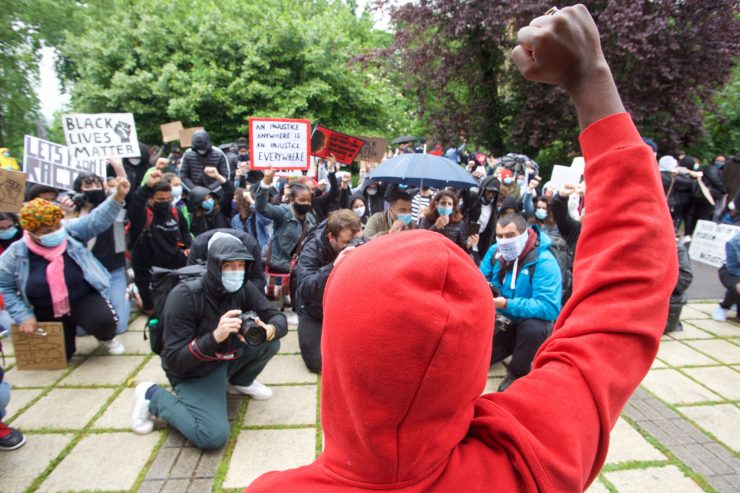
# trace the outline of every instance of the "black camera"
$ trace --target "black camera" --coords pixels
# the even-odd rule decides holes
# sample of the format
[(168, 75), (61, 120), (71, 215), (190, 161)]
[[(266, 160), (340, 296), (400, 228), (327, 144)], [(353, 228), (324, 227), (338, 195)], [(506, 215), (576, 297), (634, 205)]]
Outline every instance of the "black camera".
[(488, 283), (489, 285), (489, 287), (494, 298), (500, 297), (501, 296), (501, 292), (499, 288), (492, 283)]
[(267, 341), (267, 334), (265, 329), (256, 323), (257, 316), (253, 311), (239, 315), (242, 322), (240, 333), (244, 338), (247, 345), (253, 347), (259, 346)]
[(364, 237), (353, 237), (353, 239), (349, 242), (348, 246), (357, 247), (361, 246), (367, 243), (369, 241)]
[(79, 208), (86, 204), (88, 201), (87, 195), (84, 193), (77, 193), (73, 194), (70, 194), (70, 198), (74, 204), (76, 208)]

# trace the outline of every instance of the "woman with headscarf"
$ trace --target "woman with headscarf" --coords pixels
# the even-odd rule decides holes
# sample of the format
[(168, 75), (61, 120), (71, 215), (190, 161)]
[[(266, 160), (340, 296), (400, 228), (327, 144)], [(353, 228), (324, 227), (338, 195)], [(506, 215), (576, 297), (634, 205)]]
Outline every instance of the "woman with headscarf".
[(76, 329), (78, 325), (99, 340), (102, 347), (111, 354), (122, 354), (124, 347), (114, 338), (118, 319), (109, 299), (110, 275), (86, 246), (88, 241), (111, 226), (121, 209), (130, 185), (126, 179), (117, 178), (115, 195), (107, 199), (87, 216), (61, 224), (64, 213), (60, 207), (43, 199), (37, 198), (25, 204), (19, 213), (19, 224), (24, 231), (22, 240), (14, 243), (0, 256), (0, 290), (6, 303), (8, 311), (23, 333), (29, 334), (37, 331), (39, 322), (62, 322), (64, 329), (67, 361), (74, 354)]

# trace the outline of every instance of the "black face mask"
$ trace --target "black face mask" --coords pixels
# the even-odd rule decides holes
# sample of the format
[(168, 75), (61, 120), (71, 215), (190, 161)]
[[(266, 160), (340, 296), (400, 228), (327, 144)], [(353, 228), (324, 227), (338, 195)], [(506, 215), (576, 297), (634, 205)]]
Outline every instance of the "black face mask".
[(164, 202), (158, 201), (153, 204), (152, 208), (155, 214), (161, 216), (168, 214), (172, 206), (170, 202)]
[(491, 204), (493, 199), (488, 199), (483, 195), (481, 195), (479, 201), (484, 205), (489, 205)]
[(238, 157), (238, 161), (243, 162), (247, 162), (248, 160), (248, 155), (246, 154), (239, 154)]
[(87, 201), (95, 206), (101, 204), (106, 198), (106, 192), (101, 189), (97, 190), (89, 190), (84, 192)]
[(304, 204), (294, 203), (293, 206), (294, 208), (296, 213), (301, 216), (306, 214), (311, 211), (312, 208), (310, 204)]

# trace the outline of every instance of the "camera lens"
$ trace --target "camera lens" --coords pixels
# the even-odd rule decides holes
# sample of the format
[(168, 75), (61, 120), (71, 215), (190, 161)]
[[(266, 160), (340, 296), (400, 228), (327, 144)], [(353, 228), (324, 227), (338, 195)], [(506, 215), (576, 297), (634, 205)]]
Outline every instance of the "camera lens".
[(254, 318), (249, 315), (241, 315), (242, 320), (241, 333), (245, 340), (248, 346), (252, 346), (253, 347), (258, 346), (266, 342), (267, 336), (266, 332), (264, 328), (256, 324)]

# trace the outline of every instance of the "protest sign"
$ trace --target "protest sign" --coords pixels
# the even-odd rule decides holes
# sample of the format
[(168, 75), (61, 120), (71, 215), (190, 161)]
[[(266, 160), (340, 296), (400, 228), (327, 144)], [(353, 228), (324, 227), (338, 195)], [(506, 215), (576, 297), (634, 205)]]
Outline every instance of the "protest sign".
[[(79, 173), (86, 170), (71, 166), (68, 147), (31, 136), (26, 135), (24, 139), (24, 147), (23, 170), (25, 172), (27, 181), (50, 186), (61, 189), (72, 190), (74, 181)], [(95, 172), (101, 176), (106, 176), (104, 167), (102, 173)]]
[(162, 136), (163, 142), (166, 143), (179, 140), (180, 138), (180, 131), (184, 129), (181, 121), (177, 121), (160, 125)]
[(365, 161), (375, 163), (379, 163), (384, 159), (388, 145), (387, 139), (380, 137), (370, 137), (360, 136), (359, 138), (365, 142), (356, 159), (360, 161)]
[(310, 154), (311, 144), (310, 121), (301, 119), (255, 118), (249, 118), (249, 129), (250, 155), (252, 162), (251, 169), (266, 169), (272, 166), (276, 169), (291, 170), (307, 170), (310, 166)]
[(140, 151), (134, 119), (132, 113), (102, 113), (100, 114), (70, 114), (62, 116), (62, 124), (70, 155), (70, 162), (73, 168), (94, 173), (100, 176), (105, 176), (107, 160), (110, 156), (120, 158), (140, 156)]
[(580, 156), (579, 157), (575, 157), (572, 162), (570, 168), (578, 171), (582, 174), (584, 173), (585, 167), (585, 161), (584, 157)]
[(363, 146), (365, 142), (361, 139), (337, 132), (321, 126), (316, 126), (311, 137), (311, 154), (316, 157), (327, 158), (333, 155), (338, 163), (348, 165), (352, 163)]
[(0, 211), (5, 212), (19, 213), (24, 199), (25, 181), (25, 174), (20, 172), (3, 169), (0, 169)]
[(582, 173), (577, 169), (560, 165), (554, 165), (550, 181), (552, 188), (556, 190), (562, 187), (567, 182), (578, 184), (580, 181)]
[(736, 234), (740, 231), (740, 227), (726, 224), (717, 224), (713, 222), (704, 220), (699, 220), (692, 236), (692, 240), (689, 250), (689, 256), (693, 260), (707, 264), (718, 268), (722, 266), (726, 258), (725, 249), (726, 243)]
[(202, 130), (204, 130), (204, 127), (191, 127), (193, 128), (181, 129), (179, 132), (179, 136), (180, 144), (182, 148), (190, 147), (192, 144), (192, 137), (195, 132)]
[(17, 325), (12, 324), (11, 333), (17, 370), (44, 370), (63, 369), (67, 366), (63, 325), (59, 322), (37, 322), (38, 332), (29, 334), (21, 333)]

